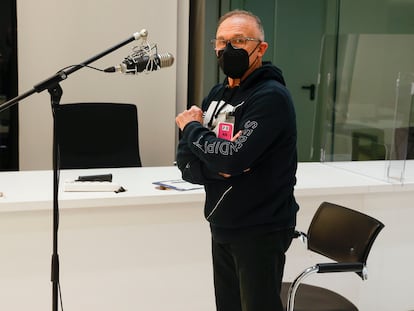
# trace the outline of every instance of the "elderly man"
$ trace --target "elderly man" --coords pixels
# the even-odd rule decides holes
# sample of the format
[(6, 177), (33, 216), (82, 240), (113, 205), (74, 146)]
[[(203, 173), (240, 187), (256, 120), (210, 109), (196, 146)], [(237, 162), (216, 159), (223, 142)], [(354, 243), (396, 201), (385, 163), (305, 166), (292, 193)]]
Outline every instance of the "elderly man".
[(220, 66), (226, 76), (225, 81), (213, 87), (200, 108), (194, 106), (176, 116), (176, 122), (182, 133), (177, 152), (177, 163), (185, 180), (204, 185), (206, 193), (205, 216), (210, 224), (212, 239), (212, 253), (217, 311), (272, 311), (283, 310), (280, 298), (280, 290), (285, 262), (285, 254), (292, 240), (298, 208), (294, 195), (295, 176), (297, 165), (295, 112), (290, 94), (286, 87), (281, 71), (270, 63), (261, 61), (269, 44), (264, 41), (264, 33), (260, 18), (247, 11), (236, 10), (228, 13), (219, 20), (216, 37), (212, 42)]

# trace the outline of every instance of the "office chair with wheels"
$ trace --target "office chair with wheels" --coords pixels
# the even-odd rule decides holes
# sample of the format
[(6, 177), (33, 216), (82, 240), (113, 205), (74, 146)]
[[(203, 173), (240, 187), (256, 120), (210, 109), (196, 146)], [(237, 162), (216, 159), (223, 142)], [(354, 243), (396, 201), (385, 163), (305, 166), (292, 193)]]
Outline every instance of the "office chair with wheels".
[(56, 119), (56, 133), (59, 149), (59, 168), (64, 169), (99, 168), (132, 167), (137, 167), (141, 166), (138, 135), (138, 118), (136, 105), (132, 104), (116, 103), (73, 103), (69, 104), (60, 104), (54, 111), (54, 116)]
[(358, 311), (357, 307), (346, 298), (330, 290), (320, 287), (300, 283), (308, 276), (315, 273), (350, 272), (356, 272), (364, 281), (367, 277), (366, 261), (372, 246), (377, 236), (384, 226), (381, 222), (369, 216), (359, 212), (333, 203), (323, 202), (319, 207), (312, 220), (307, 233), (297, 232), (297, 237), (303, 237), (307, 244), (308, 249), (331, 259), (335, 262), (317, 264), (304, 270), (292, 283), (282, 283), (281, 298), (287, 311)]

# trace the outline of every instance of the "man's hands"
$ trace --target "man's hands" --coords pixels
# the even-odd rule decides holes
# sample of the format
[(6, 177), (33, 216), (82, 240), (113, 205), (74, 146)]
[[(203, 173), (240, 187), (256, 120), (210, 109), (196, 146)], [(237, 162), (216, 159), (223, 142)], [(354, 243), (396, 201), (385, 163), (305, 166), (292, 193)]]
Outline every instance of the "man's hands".
[[(202, 124), (203, 122), (203, 114), (202, 110), (198, 107), (193, 105), (190, 109), (186, 110), (176, 116), (176, 123), (178, 127), (182, 130), (183, 130), (185, 126), (189, 123), (194, 121), (198, 122)], [(233, 142), (237, 140), (239, 138), (243, 131), (239, 131), (232, 137), (231, 141)], [(220, 172), (219, 175), (226, 178), (230, 178), (231, 176), (232, 175), (228, 174)], [(249, 167), (248, 169), (244, 170), (244, 172), (250, 171)]]
[(202, 110), (198, 107), (197, 106), (193, 106), (188, 110), (186, 110), (176, 116), (176, 123), (178, 127), (182, 130), (183, 130), (185, 126), (189, 123), (193, 121), (196, 121), (202, 124), (203, 122), (203, 114)]

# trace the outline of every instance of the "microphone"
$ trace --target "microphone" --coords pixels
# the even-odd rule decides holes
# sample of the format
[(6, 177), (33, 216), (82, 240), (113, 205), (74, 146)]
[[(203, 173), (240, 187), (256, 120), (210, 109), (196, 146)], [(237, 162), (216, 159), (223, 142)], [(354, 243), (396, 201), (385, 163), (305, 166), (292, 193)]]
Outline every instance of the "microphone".
[(125, 58), (123, 62), (119, 65), (106, 68), (103, 72), (120, 72), (126, 74), (136, 74), (145, 71), (155, 71), (165, 67), (169, 67), (173, 65), (174, 61), (174, 56), (170, 53), (157, 54), (149, 55), (141, 53), (136, 53), (139, 55), (132, 55)]

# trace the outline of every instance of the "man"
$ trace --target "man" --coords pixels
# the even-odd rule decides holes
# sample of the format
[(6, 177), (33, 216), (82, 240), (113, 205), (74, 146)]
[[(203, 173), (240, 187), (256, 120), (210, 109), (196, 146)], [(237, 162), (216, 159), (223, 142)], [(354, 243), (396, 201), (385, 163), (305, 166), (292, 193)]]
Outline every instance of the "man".
[(227, 77), (223, 83), (215, 86), (204, 100), (201, 109), (194, 106), (176, 116), (176, 122), (182, 133), (177, 152), (177, 163), (184, 179), (193, 183), (203, 184), (206, 192), (205, 217), (210, 223), (212, 238), (212, 250), (216, 304), (218, 311), (272, 311), (283, 310), (280, 298), (280, 291), (285, 261), (285, 253), (291, 243), (298, 207), (293, 194), (297, 164), (296, 141), (296, 125), (294, 107), (280, 70), (269, 63), (262, 63), (268, 45), (264, 40), (264, 32), (260, 19), (249, 12), (237, 10), (224, 15), (219, 21), (216, 36), (212, 42), (221, 68)]

